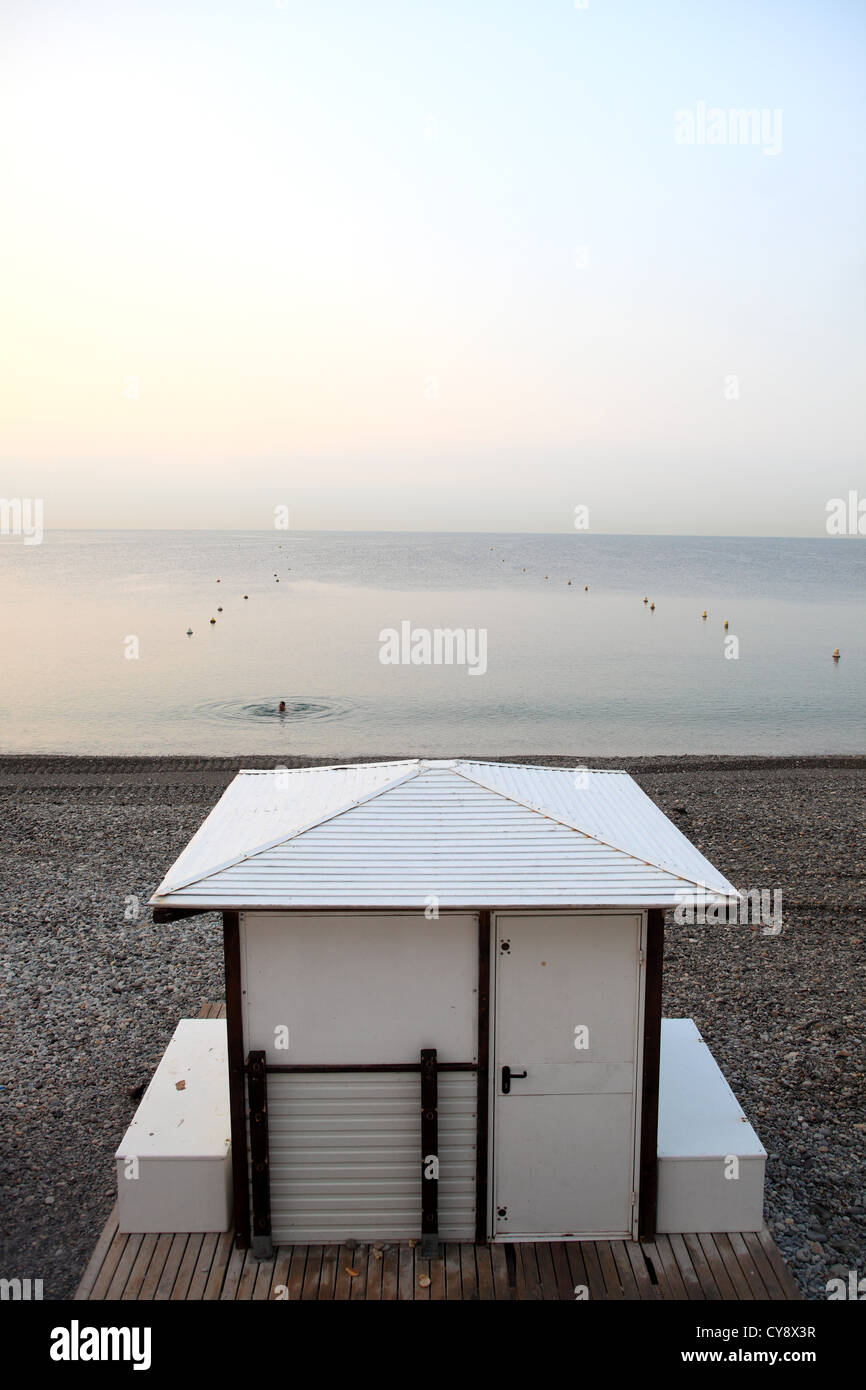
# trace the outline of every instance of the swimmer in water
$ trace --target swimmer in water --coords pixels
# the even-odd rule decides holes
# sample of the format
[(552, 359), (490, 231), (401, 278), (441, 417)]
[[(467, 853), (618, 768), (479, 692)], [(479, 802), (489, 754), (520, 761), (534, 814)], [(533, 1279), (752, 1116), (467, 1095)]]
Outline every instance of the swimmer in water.
[(284, 700), (279, 702), (279, 712), (282, 713), (286, 712), (286, 704)]

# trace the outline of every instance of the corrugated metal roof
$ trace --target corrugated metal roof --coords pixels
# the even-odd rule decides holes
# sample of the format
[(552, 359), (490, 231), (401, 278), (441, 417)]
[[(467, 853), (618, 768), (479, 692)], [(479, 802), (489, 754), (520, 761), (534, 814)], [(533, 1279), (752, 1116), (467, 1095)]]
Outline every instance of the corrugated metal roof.
[(413, 760), (298, 770), (241, 771), (170, 870), (150, 904), (162, 907), (423, 907), (434, 897), (440, 907), (578, 906), (672, 906), (695, 890), (708, 901), (735, 897), (737, 892), (625, 773), (448, 760)]

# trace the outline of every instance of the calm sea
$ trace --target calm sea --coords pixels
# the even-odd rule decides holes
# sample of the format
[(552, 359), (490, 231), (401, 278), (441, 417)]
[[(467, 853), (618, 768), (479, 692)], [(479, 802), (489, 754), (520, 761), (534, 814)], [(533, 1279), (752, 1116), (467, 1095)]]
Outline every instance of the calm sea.
[[(529, 535), (127, 531), (123, 532), (48, 532), (40, 546), (6, 535), (0, 541), (2, 749), (6, 752), (369, 755), (625, 755), (690, 752), (816, 753), (866, 751), (866, 543), (842, 538), (807, 540)], [(460, 657), (461, 633), (467, 642), (467, 664), (382, 662), (384, 630), (411, 634), (404, 654)], [(436, 650), (435, 629), (457, 632)]]

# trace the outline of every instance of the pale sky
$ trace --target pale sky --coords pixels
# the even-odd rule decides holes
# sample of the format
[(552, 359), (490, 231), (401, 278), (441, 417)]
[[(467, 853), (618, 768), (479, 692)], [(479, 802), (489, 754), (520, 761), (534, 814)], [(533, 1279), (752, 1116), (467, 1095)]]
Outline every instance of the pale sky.
[[(588, 0), (342, 0), (5, 0), (0, 11), (0, 317), (0, 495), (44, 498), (46, 526), (271, 527), (274, 506), (285, 503), (298, 529), (567, 530), (582, 503), (596, 532), (823, 535), (827, 499), (866, 489), (864, 458), (864, 182), (866, 8), (855, 0)], [(768, 138), (733, 145), (739, 108), (764, 111)], [(700, 138), (700, 103), (715, 122), (715, 143)]]

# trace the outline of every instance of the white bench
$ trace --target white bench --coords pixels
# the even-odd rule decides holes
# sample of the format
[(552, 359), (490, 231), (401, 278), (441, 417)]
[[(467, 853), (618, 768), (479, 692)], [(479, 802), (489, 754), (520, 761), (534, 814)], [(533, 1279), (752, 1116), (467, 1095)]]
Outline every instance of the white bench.
[(125, 1233), (223, 1232), (230, 1227), (232, 1216), (231, 1152), (226, 1025), (224, 1020), (185, 1019), (179, 1023), (115, 1156), (117, 1172), (119, 1230)]
[(757, 1231), (763, 1227), (764, 1172), (767, 1155), (692, 1019), (662, 1020), (658, 1134), (658, 1200), (656, 1229), (661, 1233)]

